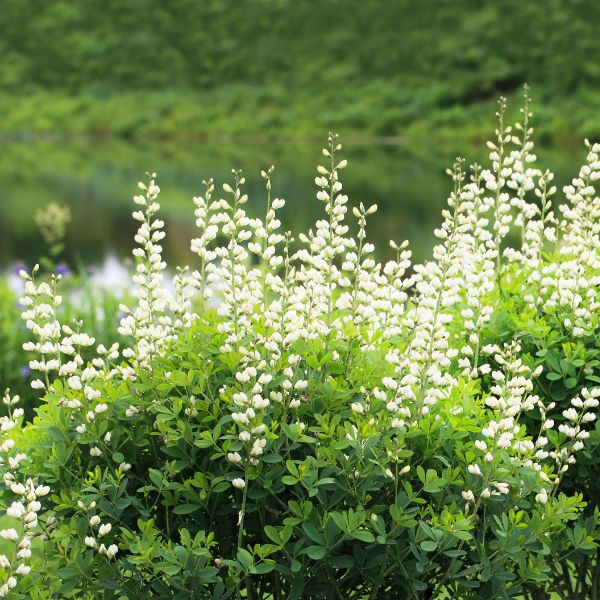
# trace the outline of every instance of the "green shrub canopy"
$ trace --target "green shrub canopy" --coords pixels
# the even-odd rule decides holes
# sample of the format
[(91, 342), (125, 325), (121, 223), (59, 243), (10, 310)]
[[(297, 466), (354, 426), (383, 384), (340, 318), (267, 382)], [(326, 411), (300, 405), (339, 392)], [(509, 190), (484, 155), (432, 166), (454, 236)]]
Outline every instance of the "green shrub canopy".
[(281, 232), (277, 212), (285, 202), (272, 196), (273, 169), (263, 172), (267, 203), (264, 220), (247, 216), (243, 175), (237, 170), (217, 200), (212, 179), (194, 202), (198, 236), (190, 245), (198, 257), (197, 269), (179, 268), (171, 286), (164, 286), (163, 223), (158, 217), (160, 191), (153, 173), (136, 196), (135, 303), (123, 307), (118, 333), (128, 340), (126, 347), (97, 345), (82, 323), (59, 323), (60, 277), (25, 272), (24, 319), (33, 339), (26, 344), (42, 401), (32, 422), (24, 423), (18, 399), (7, 392), (1, 426), (2, 503), (7, 508), (0, 533), (0, 595), (21, 598), (297, 598), (485, 598), (534, 597), (542, 589), (573, 585), (560, 566), (588, 563), (595, 554), (598, 520), (594, 510), (595, 418), (600, 396), (597, 347), (600, 270), (600, 207), (594, 184), (600, 176), (599, 144), (586, 143), (587, 159), (556, 211), (553, 174), (536, 167), (527, 97), (520, 124), (507, 127), (501, 100), (495, 141), (488, 143), (490, 166), (466, 168), (460, 159), (448, 173), (453, 184), (430, 262), (412, 266), (407, 243), (390, 243), (397, 256), (382, 266), (367, 239), (368, 218), (377, 208), (357, 205), (350, 225), (340, 176), (346, 167), (337, 136), (330, 134), (315, 181), (325, 214), (292, 251), (292, 235)]

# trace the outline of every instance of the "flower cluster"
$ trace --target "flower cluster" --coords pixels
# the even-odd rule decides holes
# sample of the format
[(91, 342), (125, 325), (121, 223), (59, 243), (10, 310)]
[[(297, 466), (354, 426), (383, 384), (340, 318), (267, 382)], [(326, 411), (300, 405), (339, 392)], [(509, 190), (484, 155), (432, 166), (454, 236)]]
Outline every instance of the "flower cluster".
[(40, 372), (44, 379), (36, 379), (31, 384), (33, 388), (42, 390), (50, 387), (50, 378), (53, 372), (70, 388), (78, 391), (84, 388), (79, 375), (85, 363), (81, 352), (94, 344), (95, 340), (86, 333), (81, 331), (82, 322), (75, 323), (76, 330), (66, 324), (61, 325), (57, 313), (58, 309), (62, 303), (62, 296), (57, 293), (57, 287), (61, 279), (60, 275), (52, 275), (49, 283), (43, 281), (37, 286), (35, 276), (39, 269), (36, 264), (31, 276), (24, 271), (20, 273), (25, 282), (25, 295), (19, 302), (25, 307), (22, 316), (27, 328), (31, 331), (37, 340), (36, 342), (27, 342), (23, 345), (25, 350), (36, 354), (40, 358), (29, 361), (30, 370)]
[[(560, 482), (563, 474), (568, 470), (569, 466), (576, 462), (576, 453), (584, 448), (584, 441), (589, 438), (589, 431), (584, 429), (585, 424), (593, 423), (597, 417), (595, 411), (600, 404), (600, 388), (589, 389), (583, 388), (580, 394), (571, 400), (571, 407), (562, 411), (563, 422), (558, 427), (558, 431), (562, 434), (564, 442), (548, 453), (556, 462), (556, 476), (554, 481), (557, 486)], [(550, 428), (547, 421), (546, 428)]]
[[(112, 525), (108, 522), (102, 523), (101, 518), (97, 515), (92, 515), (88, 519), (90, 530), (90, 535), (85, 536), (84, 543), (88, 548), (95, 549), (102, 555), (106, 556), (109, 560), (115, 557), (118, 552), (118, 546), (115, 544), (111, 544), (107, 547), (104, 542), (98, 543), (100, 539), (104, 538), (112, 531)], [(93, 510), (96, 506), (96, 502), (92, 501), (86, 506), (82, 501), (78, 501), (78, 508), (86, 514)]]
[(416, 295), (412, 306), (406, 313), (403, 320), (404, 328), (410, 332), (410, 339), (402, 357), (396, 352), (388, 355), (396, 364), (394, 378), (383, 382), (387, 388), (395, 390), (392, 406), (394, 411), (399, 402), (405, 406), (406, 414), (417, 419), (429, 413), (432, 407), (438, 400), (447, 396), (455, 381), (449, 366), (459, 352), (449, 344), (450, 334), (448, 326), (453, 318), (452, 309), (460, 302), (463, 285), (461, 258), (464, 252), (459, 241), (466, 232), (465, 207), (463, 192), (464, 176), (462, 161), (458, 160), (450, 172), (454, 185), (454, 189), (448, 200), (449, 208), (443, 211), (444, 222), (434, 233), (441, 241), (433, 250), (434, 259), (422, 265), (415, 265)]
[(62, 206), (54, 202), (52, 202), (34, 214), (34, 221), (39, 228), (43, 238), (47, 244), (51, 245), (60, 242), (65, 236), (67, 226), (71, 220), (71, 212), (68, 206)]
[[(510, 488), (507, 482), (494, 480), (495, 475), (503, 470), (499, 466), (507, 456), (510, 466), (517, 467), (524, 465), (533, 468), (545, 477), (540, 463), (536, 461), (534, 453), (536, 445), (527, 435), (520, 422), (520, 418), (523, 413), (534, 410), (541, 402), (538, 396), (531, 393), (533, 389), (533, 379), (541, 374), (541, 367), (533, 371), (518, 358), (521, 347), (518, 342), (513, 342), (501, 348), (493, 345), (482, 348), (485, 354), (492, 355), (499, 370), (490, 368), (492, 383), (490, 394), (485, 400), (485, 404), (490, 410), (491, 420), (481, 429), (482, 439), (475, 440), (474, 445), (481, 460), (468, 466), (469, 473), (481, 479), (479, 498), (486, 499), (493, 495), (508, 494)], [(474, 495), (469, 489), (467, 493), (470, 499)], [(541, 437), (538, 441), (538, 448), (541, 444)], [(469, 503), (474, 500), (465, 498)], [(547, 428), (547, 421), (542, 427)]]
[(162, 248), (159, 242), (164, 238), (164, 222), (154, 217), (161, 206), (156, 202), (161, 189), (155, 184), (155, 174), (148, 174), (148, 185), (141, 182), (137, 185), (146, 194), (134, 196), (134, 201), (141, 209), (133, 213), (133, 218), (141, 224), (134, 238), (138, 246), (133, 252), (137, 260), (136, 272), (132, 282), (138, 286), (133, 294), (137, 299), (137, 305), (133, 310), (126, 306), (120, 308), (125, 314), (121, 320), (119, 331), (122, 335), (133, 337), (135, 347), (123, 349), (123, 357), (132, 358), (135, 366), (148, 366), (160, 348), (170, 337), (172, 323), (170, 316), (165, 314), (168, 300), (165, 290), (161, 287), (162, 273), (167, 264), (162, 260)]
[[(0, 530), (0, 537), (13, 545), (12, 555), (0, 554), (0, 566), (4, 571), (4, 579), (0, 586), (0, 597), (6, 597), (11, 590), (17, 586), (17, 577), (27, 575), (31, 569), (28, 563), (32, 553), (31, 549), (34, 536), (39, 535), (38, 516), (42, 506), (38, 498), (48, 495), (50, 487), (38, 484), (30, 477), (23, 478), (19, 472), (20, 463), (27, 461), (27, 455), (15, 447), (14, 441), (8, 434), (15, 427), (21, 426), (23, 410), (15, 407), (20, 397), (11, 395), (7, 389), (3, 397), (3, 404), (8, 410), (8, 415), (0, 417), (0, 464), (3, 474), (3, 482), (15, 498), (6, 510), (6, 516), (14, 520), (14, 526)], [(46, 522), (46, 528), (52, 524)]]

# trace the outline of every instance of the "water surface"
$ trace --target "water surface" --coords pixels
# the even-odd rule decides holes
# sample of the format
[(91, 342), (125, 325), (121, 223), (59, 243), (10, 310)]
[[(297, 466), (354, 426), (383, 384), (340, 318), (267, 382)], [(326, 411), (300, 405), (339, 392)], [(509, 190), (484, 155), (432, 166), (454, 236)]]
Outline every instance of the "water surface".
[[(262, 144), (232, 142), (206, 143), (149, 141), (144, 144), (113, 140), (77, 141), (56, 140), (27, 142), (3, 142), (0, 157), (0, 266), (5, 268), (17, 262), (32, 265), (44, 251), (44, 245), (33, 221), (33, 214), (51, 201), (69, 205), (72, 213), (64, 259), (72, 264), (98, 265), (112, 255), (121, 260), (130, 256), (135, 225), (130, 216), (133, 206), (131, 198), (137, 191), (136, 184), (147, 170), (156, 171), (161, 191), (162, 215), (166, 222), (165, 252), (171, 265), (194, 262), (188, 243), (195, 234), (192, 197), (203, 192), (202, 180), (214, 177), (217, 197), (220, 193), (222, 182), (232, 180), (231, 168), (242, 168), (246, 177), (246, 190), (250, 197), (248, 209), (252, 215), (264, 213), (265, 193), (259, 171), (274, 163), (273, 194), (286, 199), (288, 205), (281, 211), (282, 229), (289, 229), (295, 234), (308, 229), (322, 214), (322, 205), (315, 197), (315, 166), (324, 160), (318, 143), (286, 142)], [(426, 259), (433, 244), (432, 230), (439, 222), (439, 214), (451, 185), (444, 172), (460, 149), (421, 146), (409, 149), (399, 144), (346, 143), (341, 154), (350, 162), (342, 177), (351, 205), (378, 203), (379, 210), (368, 222), (368, 235), (377, 247), (378, 258), (390, 257), (389, 240), (410, 240), (416, 260)], [(569, 154), (556, 180), (562, 186), (576, 171), (578, 162), (584, 158), (583, 148)], [(482, 150), (479, 146), (466, 154), (468, 159), (483, 160)], [(556, 164), (555, 153), (548, 149), (542, 152), (552, 167)]]

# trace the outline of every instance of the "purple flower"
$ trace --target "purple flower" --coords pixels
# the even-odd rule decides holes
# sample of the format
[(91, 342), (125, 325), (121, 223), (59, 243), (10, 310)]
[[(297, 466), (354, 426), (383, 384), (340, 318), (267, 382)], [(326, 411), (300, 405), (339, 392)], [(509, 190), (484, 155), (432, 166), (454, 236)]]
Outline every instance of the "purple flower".
[(27, 366), (23, 366), (21, 369), (21, 373), (22, 377), (26, 378), (29, 377), (29, 376), (31, 372), (30, 368)]
[(15, 263), (11, 268), (11, 272), (17, 275), (23, 270), (27, 271), (28, 269), (27, 265), (23, 263)]
[(68, 267), (65, 263), (59, 263), (56, 267), (56, 272), (62, 276), (66, 276), (70, 271)]

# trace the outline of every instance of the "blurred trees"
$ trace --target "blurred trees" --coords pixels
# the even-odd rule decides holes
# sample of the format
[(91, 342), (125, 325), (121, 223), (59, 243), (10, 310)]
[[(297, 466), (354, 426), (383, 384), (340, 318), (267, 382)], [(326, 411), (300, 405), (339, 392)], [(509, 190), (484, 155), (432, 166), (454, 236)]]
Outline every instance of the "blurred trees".
[(73, 91), (91, 90), (100, 95), (128, 89), (176, 88), (202, 90), (233, 82), (256, 85), (277, 84), (288, 87), (318, 89), (328, 85), (361, 85), (368, 79), (394, 79), (405, 88), (431, 87), (434, 102), (456, 100), (468, 102), (520, 85), (525, 80), (553, 94), (570, 94), (580, 85), (594, 86), (600, 82), (600, 64), (595, 60), (600, 44), (596, 29), (600, 18), (600, 4), (594, 0), (546, 0), (542, 2), (461, 0), (403, 0), (387, 1), (331, 0), (169, 0), (52, 0), (3, 0), (0, 15), (0, 84), (4, 90), (34, 87), (57, 88)]
[[(597, 25), (600, 21), (600, 2), (591, 0), (301, 0), (2, 0), (0, 7), (0, 95), (5, 130), (105, 132), (128, 135), (153, 131), (210, 134), (213, 128), (221, 132), (320, 133), (328, 127), (373, 134), (396, 134), (429, 119), (423, 130), (464, 131), (483, 103), (520, 88), (525, 81), (531, 85), (537, 106), (544, 106), (555, 130), (576, 131), (578, 136), (600, 134), (600, 63), (596, 60), (600, 47)], [(119, 99), (105, 108), (96, 101)]]

